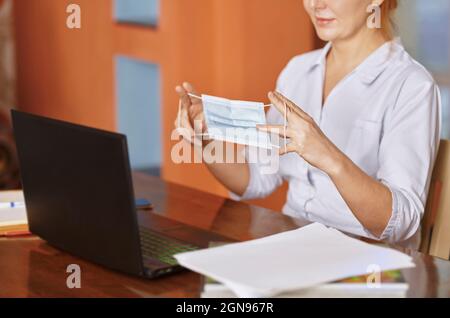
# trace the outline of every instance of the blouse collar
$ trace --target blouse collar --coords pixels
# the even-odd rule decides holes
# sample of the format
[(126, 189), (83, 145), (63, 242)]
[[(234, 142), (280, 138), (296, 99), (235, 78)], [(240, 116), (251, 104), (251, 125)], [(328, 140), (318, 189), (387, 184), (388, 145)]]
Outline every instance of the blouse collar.
[[(357, 74), (363, 83), (368, 84), (368, 85), (374, 82), (383, 72), (389, 66), (389, 62), (397, 55), (404, 50), (400, 38), (397, 37), (393, 40), (385, 43), (368, 56), (353, 72)], [(332, 42), (328, 42), (321, 51), (317, 59), (311, 68), (318, 66), (326, 66), (326, 57), (332, 46)]]

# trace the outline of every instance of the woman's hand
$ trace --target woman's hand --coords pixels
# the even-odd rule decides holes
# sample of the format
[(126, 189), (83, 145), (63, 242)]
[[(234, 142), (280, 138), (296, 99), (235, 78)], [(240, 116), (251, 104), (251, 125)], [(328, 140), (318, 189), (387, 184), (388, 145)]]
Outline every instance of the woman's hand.
[(327, 138), (312, 118), (291, 101), (277, 92), (270, 92), (269, 98), (274, 106), (287, 120), (287, 126), (279, 125), (275, 125), (259, 126), (258, 129), (268, 132), (278, 134), (283, 138), (290, 138), (290, 142), (285, 147), (281, 147), (280, 151), (280, 155), (295, 152), (310, 164), (330, 175), (339, 172), (341, 159), (343, 155), (341, 151)]
[(278, 134), (292, 139), (288, 145), (280, 150), (281, 154), (295, 152), (312, 165), (328, 174), (351, 211), (364, 227), (377, 237), (381, 237), (392, 215), (392, 196), (390, 191), (385, 185), (369, 176), (355, 164), (328, 139), (310, 116), (285, 97), (278, 93), (269, 93), (269, 97), (274, 106), (285, 116), (288, 122), (287, 127), (281, 125), (260, 127), (261, 130)]
[(195, 98), (188, 95), (191, 94), (197, 95), (196, 94), (191, 84), (186, 82), (181, 85), (176, 87), (176, 91), (180, 97), (178, 113), (174, 123), (176, 129), (180, 129), (181, 133), (185, 139), (186, 139), (193, 144), (196, 134), (200, 137), (204, 134), (207, 129), (206, 124), (204, 119), (203, 106), (201, 99)]
[[(194, 149), (202, 152), (202, 146), (215, 142), (220, 144), (217, 148), (228, 149), (223, 141), (215, 141), (211, 139), (206, 139), (202, 138), (207, 130), (202, 100), (188, 95), (190, 94), (197, 95), (192, 86), (188, 83), (182, 83), (184, 84), (175, 88), (180, 97), (178, 114), (174, 124), (186, 141), (194, 145)], [(250, 174), (248, 165), (242, 157), (241, 151), (235, 151), (234, 154), (236, 157), (235, 163), (225, 164), (227, 163), (208, 163), (204, 161), (209, 170), (221, 184), (234, 193), (242, 196), (245, 192), (248, 186), (250, 178)], [(222, 162), (227, 162), (229, 156), (226, 156)], [(203, 157), (203, 152), (199, 155)]]

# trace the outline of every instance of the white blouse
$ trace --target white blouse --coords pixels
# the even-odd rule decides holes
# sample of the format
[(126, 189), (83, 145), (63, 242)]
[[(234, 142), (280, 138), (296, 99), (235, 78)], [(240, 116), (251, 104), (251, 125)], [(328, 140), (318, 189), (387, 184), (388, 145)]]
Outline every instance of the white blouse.
[[(429, 73), (405, 51), (399, 40), (388, 42), (378, 49), (335, 87), (322, 108), (322, 101), (327, 52), (331, 47), (330, 42), (322, 49), (298, 56), (291, 60), (278, 79), (277, 90), (297, 104), (313, 118), (328, 138), (356, 164), (370, 176), (385, 184), (392, 192), (393, 199), (392, 216), (380, 239), (416, 249), (420, 241), (420, 224), (423, 215), (433, 167), (440, 139), (440, 95), (438, 87)], [(233, 198), (240, 200), (262, 198), (272, 193), (285, 180), (289, 182), (289, 190), (283, 212), (288, 215), (324, 224), (354, 235), (375, 238), (355, 217), (328, 176), (323, 172), (309, 164), (296, 154), (287, 154), (280, 159), (280, 169), (276, 174), (262, 174), (260, 164), (250, 164), (250, 182), (242, 198), (232, 193)], [(268, 123), (283, 124), (283, 116), (272, 107), (267, 115)]]

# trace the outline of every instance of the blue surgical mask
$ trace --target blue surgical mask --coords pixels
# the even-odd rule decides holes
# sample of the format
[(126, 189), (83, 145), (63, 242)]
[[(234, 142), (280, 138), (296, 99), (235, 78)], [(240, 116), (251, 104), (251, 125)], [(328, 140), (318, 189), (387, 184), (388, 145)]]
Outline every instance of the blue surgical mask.
[(251, 146), (269, 149), (280, 147), (272, 144), (270, 134), (257, 130), (257, 125), (266, 125), (265, 105), (263, 103), (232, 100), (206, 95), (202, 95), (205, 119), (208, 129), (208, 136), (213, 139)]

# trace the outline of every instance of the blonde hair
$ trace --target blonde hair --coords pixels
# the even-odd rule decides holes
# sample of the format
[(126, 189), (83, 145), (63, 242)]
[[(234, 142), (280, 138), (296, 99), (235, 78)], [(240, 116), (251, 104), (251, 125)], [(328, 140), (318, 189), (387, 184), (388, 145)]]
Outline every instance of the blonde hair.
[(388, 39), (393, 39), (395, 35), (395, 30), (394, 15), (395, 11), (398, 7), (398, 0), (385, 0), (381, 5), (381, 22), (383, 35)]

